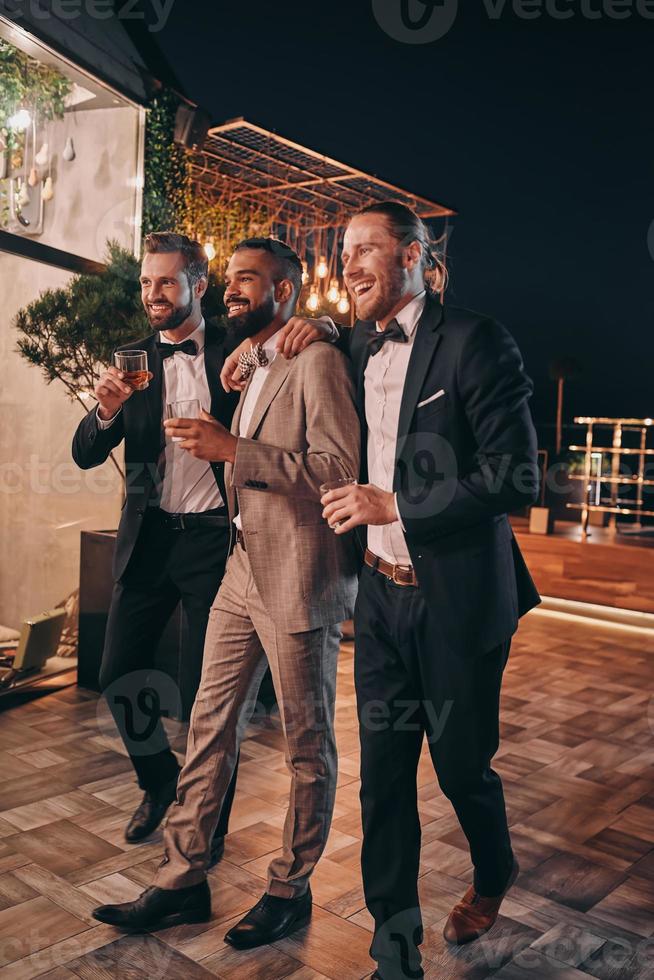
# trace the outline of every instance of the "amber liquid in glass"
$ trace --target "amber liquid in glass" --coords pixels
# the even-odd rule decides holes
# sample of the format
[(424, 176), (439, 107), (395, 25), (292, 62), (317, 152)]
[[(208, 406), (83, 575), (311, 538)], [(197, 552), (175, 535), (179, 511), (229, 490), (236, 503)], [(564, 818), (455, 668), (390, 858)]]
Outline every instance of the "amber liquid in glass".
[(132, 387), (133, 390), (138, 391), (145, 390), (149, 385), (148, 371), (138, 370), (140, 371), (132, 371), (124, 372), (124, 376), (123, 380)]

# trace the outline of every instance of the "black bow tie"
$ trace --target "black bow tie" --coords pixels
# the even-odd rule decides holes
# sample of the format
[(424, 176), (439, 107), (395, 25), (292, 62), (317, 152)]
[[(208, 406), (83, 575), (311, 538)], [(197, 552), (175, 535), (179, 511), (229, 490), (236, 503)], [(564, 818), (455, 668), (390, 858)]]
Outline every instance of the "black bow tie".
[(388, 340), (399, 343), (406, 343), (408, 339), (402, 328), (396, 319), (392, 319), (383, 331), (375, 331), (368, 341), (368, 345), (370, 352), (370, 356), (374, 356)]
[(179, 344), (172, 344), (157, 342), (156, 346), (163, 360), (164, 359), (173, 355), (177, 352), (182, 352), (191, 355), (196, 355), (198, 351), (196, 342), (190, 339), (188, 339)]

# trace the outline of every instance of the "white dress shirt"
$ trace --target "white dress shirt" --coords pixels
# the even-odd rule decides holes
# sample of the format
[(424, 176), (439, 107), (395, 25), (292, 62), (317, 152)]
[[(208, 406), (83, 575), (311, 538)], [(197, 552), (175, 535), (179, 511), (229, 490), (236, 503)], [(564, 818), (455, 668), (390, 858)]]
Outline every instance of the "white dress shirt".
[[(369, 357), (364, 376), (365, 410), (368, 432), (367, 457), (369, 482), (383, 490), (392, 491), (400, 410), (408, 366), (418, 323), (425, 307), (426, 295), (424, 290), (402, 309), (395, 318), (407, 336), (406, 344), (388, 340), (378, 353)], [(412, 564), (398, 510), (398, 521), (387, 525), (368, 527), (368, 548), (379, 557), (394, 564), (408, 566)]]
[[(275, 358), (278, 354), (276, 347), (279, 331), (277, 331), (261, 345), (268, 359), (268, 363), (265, 367), (257, 366), (244, 396), (244, 401), (239, 422), (239, 437), (244, 438), (248, 430), (256, 405), (259, 395)], [(242, 529), (240, 513), (234, 517), (234, 523), (238, 530)]]
[[(166, 436), (163, 480), (160, 507), (170, 513), (199, 513), (225, 506), (210, 463), (196, 458)], [(211, 397), (206, 374), (204, 353), (205, 341), (205, 323), (203, 318), (198, 327), (187, 339), (195, 341), (198, 350), (195, 355), (177, 352), (163, 360), (162, 399), (162, 418), (164, 405), (180, 401), (197, 400), (206, 412), (210, 412)], [(97, 415), (98, 424), (101, 429), (106, 429), (116, 420), (118, 413), (110, 420), (104, 421)], [(162, 343), (174, 343), (161, 333), (158, 340)]]

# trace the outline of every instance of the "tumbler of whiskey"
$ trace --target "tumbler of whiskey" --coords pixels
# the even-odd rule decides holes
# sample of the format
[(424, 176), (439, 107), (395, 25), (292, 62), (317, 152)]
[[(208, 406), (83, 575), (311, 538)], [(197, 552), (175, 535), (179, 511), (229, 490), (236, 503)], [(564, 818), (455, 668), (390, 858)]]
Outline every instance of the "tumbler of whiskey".
[(146, 389), (149, 384), (149, 376), (147, 358), (147, 352), (143, 350), (129, 350), (116, 352), (114, 356), (115, 366), (122, 372), (124, 376), (123, 380), (135, 391), (141, 391)]
[[(354, 478), (345, 478), (327, 482), (320, 486), (320, 490), (321, 496), (324, 496), (327, 492), (347, 486), (356, 484), (358, 481)], [(333, 523), (328, 526), (333, 530), (341, 526), (342, 522), (343, 521), (336, 521)]]

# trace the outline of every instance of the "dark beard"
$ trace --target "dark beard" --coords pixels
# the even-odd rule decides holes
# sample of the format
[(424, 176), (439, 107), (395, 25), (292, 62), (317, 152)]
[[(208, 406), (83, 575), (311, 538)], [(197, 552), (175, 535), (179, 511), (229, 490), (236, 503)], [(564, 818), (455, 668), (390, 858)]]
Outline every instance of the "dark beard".
[(193, 301), (191, 300), (186, 306), (174, 308), (165, 320), (153, 322), (148, 313), (148, 318), (151, 326), (155, 329), (162, 332), (174, 330), (180, 326), (191, 316), (193, 309)]
[(239, 345), (242, 341), (255, 335), (271, 323), (275, 316), (274, 305), (274, 299), (271, 297), (254, 310), (250, 310), (239, 316), (228, 320), (228, 329), (235, 346)]

